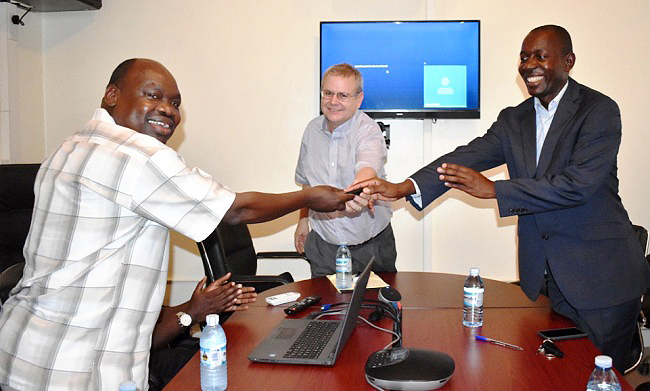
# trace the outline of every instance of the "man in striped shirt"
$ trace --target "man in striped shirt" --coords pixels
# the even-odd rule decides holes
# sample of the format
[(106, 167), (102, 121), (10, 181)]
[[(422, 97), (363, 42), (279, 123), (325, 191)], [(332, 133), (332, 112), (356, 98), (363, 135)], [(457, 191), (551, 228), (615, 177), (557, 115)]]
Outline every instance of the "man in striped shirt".
[(147, 368), (152, 332), (160, 311), (166, 285), (170, 228), (196, 241), (201, 241), (211, 233), (222, 219), (230, 223), (267, 221), (303, 207), (324, 211), (342, 210), (353, 196), (331, 187), (323, 186), (290, 193), (272, 194), (253, 192), (235, 193), (199, 169), (189, 167), (175, 151), (165, 145), (181, 119), (180, 110), (181, 96), (172, 74), (158, 62), (144, 59), (130, 59), (116, 67), (105, 91), (101, 106), (82, 130), (67, 138), (42, 165), (35, 182), (35, 208), (24, 252), (26, 263), (23, 277), (3, 306), (0, 316), (0, 384), (3, 390), (116, 390), (124, 380), (135, 380), (139, 390), (147, 390)]

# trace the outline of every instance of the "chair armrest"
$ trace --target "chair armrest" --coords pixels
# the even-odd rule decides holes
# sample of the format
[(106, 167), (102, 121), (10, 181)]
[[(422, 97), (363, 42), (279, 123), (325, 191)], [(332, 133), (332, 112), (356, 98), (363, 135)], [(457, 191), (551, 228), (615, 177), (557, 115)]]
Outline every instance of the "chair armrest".
[(0, 303), (4, 303), (4, 302), (8, 297), (10, 292), (15, 286), (22, 277), (25, 264), (24, 262), (20, 262), (9, 267), (3, 271), (0, 275)]
[(249, 282), (250, 283), (269, 282), (278, 283), (278, 285), (282, 285), (287, 284), (293, 282), (291, 277), (287, 278), (287, 276), (280, 275), (276, 276), (270, 275), (233, 275), (230, 279), (230, 281), (241, 283)]
[(258, 294), (275, 287), (288, 284), (294, 281), (290, 273), (286, 272), (276, 276), (274, 275), (233, 275), (230, 280), (231, 281), (241, 284), (244, 286), (254, 287)]
[(275, 252), (259, 252), (256, 254), (257, 258), (298, 258), (307, 259), (305, 255), (306, 254), (301, 254), (295, 251), (279, 251)]

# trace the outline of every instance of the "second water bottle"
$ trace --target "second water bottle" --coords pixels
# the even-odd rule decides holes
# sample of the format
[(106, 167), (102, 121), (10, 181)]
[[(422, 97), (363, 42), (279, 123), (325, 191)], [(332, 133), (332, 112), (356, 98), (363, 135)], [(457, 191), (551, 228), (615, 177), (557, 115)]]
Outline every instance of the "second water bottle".
[(464, 285), (463, 314), (463, 325), (467, 327), (480, 327), (483, 323), (483, 307), (484, 285), (479, 273), (479, 268), (470, 268), (470, 274), (465, 281)]
[(341, 244), (337, 250), (336, 255), (336, 286), (339, 290), (344, 289), (348, 289), (352, 288), (352, 265), (351, 254), (349, 249), (346, 244)]

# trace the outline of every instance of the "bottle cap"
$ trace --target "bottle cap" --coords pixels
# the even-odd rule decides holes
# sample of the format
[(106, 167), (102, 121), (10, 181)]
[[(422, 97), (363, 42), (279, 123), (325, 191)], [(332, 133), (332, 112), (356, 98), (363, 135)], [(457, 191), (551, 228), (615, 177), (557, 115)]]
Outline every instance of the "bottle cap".
[(595, 357), (595, 365), (599, 367), (607, 369), (612, 367), (612, 358), (608, 356), (604, 355), (600, 355)]
[(479, 268), (473, 267), (471, 268), (470, 269), (470, 275), (473, 276), (478, 276), (479, 274)]
[(219, 315), (217, 314), (210, 314), (206, 316), (206, 322), (207, 326), (216, 326), (219, 322)]
[(128, 381), (122, 382), (119, 387), (119, 390), (122, 391), (136, 391), (137, 389), (136, 384), (134, 381), (130, 380)]

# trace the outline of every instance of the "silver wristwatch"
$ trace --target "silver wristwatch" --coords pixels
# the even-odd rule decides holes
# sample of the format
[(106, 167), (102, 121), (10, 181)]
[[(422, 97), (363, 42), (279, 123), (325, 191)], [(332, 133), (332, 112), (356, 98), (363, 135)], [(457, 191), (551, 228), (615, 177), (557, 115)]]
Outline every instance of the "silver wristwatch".
[(180, 325), (184, 327), (190, 326), (192, 323), (192, 317), (188, 314), (182, 311), (177, 313), (176, 314)]

